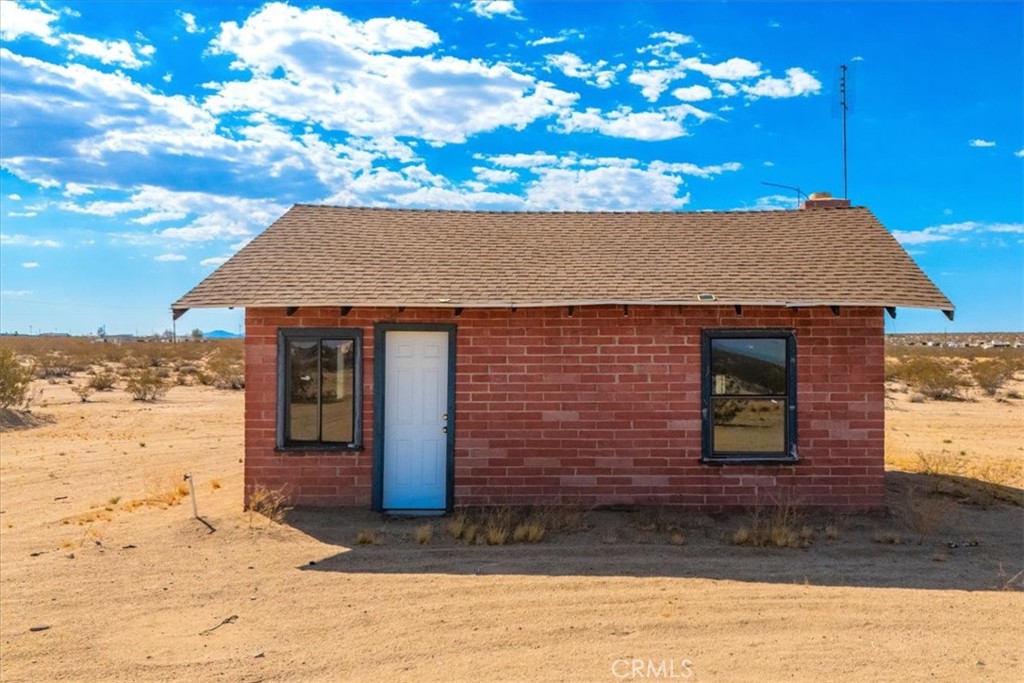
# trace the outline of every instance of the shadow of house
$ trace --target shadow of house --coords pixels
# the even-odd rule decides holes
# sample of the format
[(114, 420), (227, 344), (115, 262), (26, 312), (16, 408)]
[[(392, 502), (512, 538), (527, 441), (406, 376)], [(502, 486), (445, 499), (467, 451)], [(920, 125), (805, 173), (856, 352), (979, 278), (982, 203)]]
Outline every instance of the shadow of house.
[[(731, 533), (750, 520), (748, 516), (678, 513), (680, 532), (686, 539), (685, 545), (670, 545), (665, 534), (638, 532), (628, 512), (589, 512), (587, 531), (556, 536), (536, 545), (468, 546), (444, 536), (443, 520), (396, 519), (362, 510), (299, 509), (289, 512), (286, 523), (324, 543), (340, 547), (338, 552), (297, 567), (303, 571), (406, 575), (441, 574), (463, 576), (510, 575), (569, 577), (679, 578), (760, 583), (877, 588), (948, 590), (1003, 590), (1024, 588), (1018, 573), (1024, 568), (1024, 508), (1004, 501), (1021, 499), (1022, 490), (955, 478), (895, 472), (887, 473), (888, 513), (837, 517), (821, 512), (808, 514), (802, 521), (814, 530), (815, 540), (808, 549), (737, 546), (730, 544)], [(413, 535), (416, 526), (434, 523), (436, 542), (418, 546)], [(383, 541), (378, 545), (355, 545), (360, 529), (372, 529)], [(828, 540), (823, 532), (825, 525), (838, 526), (838, 539)], [(916, 515), (938, 514), (935, 520), (915, 519), (909, 505), (918, 505)], [(898, 544), (878, 540), (899, 536)], [(608, 543), (609, 529), (617, 540)], [(921, 525), (934, 520), (931, 529)]]

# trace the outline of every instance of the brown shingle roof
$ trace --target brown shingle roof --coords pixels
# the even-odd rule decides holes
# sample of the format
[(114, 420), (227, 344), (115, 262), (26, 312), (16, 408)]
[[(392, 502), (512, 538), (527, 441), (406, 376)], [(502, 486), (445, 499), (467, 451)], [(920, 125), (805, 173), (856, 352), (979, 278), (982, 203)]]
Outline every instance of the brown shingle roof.
[(907, 306), (952, 311), (953, 306), (869, 210), (860, 207), (769, 212), (535, 213), (407, 210), (296, 205), (176, 303), (172, 308), (288, 306), (444, 306), (453, 307), (575, 305), (594, 303), (651, 303), (698, 304), (697, 295), (711, 292), (719, 304)]

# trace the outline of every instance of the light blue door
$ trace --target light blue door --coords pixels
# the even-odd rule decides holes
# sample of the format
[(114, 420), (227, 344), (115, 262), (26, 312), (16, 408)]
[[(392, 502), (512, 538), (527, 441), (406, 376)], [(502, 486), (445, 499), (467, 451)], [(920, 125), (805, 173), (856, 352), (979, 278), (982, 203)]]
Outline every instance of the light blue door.
[(428, 331), (388, 331), (385, 341), (385, 390), (383, 468), (383, 507), (387, 510), (444, 510), (446, 506), (447, 478), (448, 333)]

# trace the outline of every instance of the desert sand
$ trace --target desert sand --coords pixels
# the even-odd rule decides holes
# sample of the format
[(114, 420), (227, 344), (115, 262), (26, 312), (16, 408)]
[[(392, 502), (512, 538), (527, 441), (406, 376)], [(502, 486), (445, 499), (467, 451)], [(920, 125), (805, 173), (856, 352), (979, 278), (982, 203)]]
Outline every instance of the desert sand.
[[(82, 404), (65, 385), (43, 385), (36, 412), (53, 420), (38, 427), (0, 433), (0, 676), (3, 681), (588, 681), (1024, 681), (1024, 599), (1018, 572), (1024, 569), (1023, 508), (980, 495), (949, 493), (933, 477), (897, 471), (890, 473), (891, 515), (807, 518), (815, 539), (807, 549), (737, 547), (728, 542), (743, 516), (679, 515), (683, 545), (669, 543), (665, 534), (640, 528), (628, 512), (590, 512), (584, 532), (550, 536), (537, 545), (466, 546), (444, 536), (444, 520), (435, 520), (432, 542), (419, 546), (413, 536), (424, 520), (390, 520), (364, 510), (296, 510), (281, 525), (242, 511), (242, 393), (201, 387), (175, 387), (158, 403), (139, 403), (119, 391), (98, 393)], [(912, 403), (897, 395), (889, 409), (889, 443), (908, 463), (917, 451), (967, 451), (972, 457), (1023, 462), (1022, 402)], [(175, 492), (185, 473), (192, 473), (200, 521), (193, 519), (190, 501)], [(358, 532), (370, 531), (377, 543), (356, 545)], [(826, 524), (838, 530), (832, 540), (823, 533)], [(924, 502), (907, 512), (914, 495)]]

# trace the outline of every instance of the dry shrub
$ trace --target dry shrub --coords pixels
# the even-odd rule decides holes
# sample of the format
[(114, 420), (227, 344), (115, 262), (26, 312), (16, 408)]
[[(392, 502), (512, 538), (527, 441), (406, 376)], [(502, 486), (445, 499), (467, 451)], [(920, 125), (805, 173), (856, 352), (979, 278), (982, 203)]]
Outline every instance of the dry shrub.
[(378, 543), (378, 537), (374, 531), (366, 529), (358, 531), (356, 538), (356, 543), (359, 545), (374, 545)]
[(881, 544), (898, 545), (902, 543), (902, 538), (899, 533), (892, 531), (878, 531), (873, 537), (873, 542)]
[(920, 357), (912, 357), (902, 361), (899, 365), (892, 369), (893, 379), (901, 379), (918, 392), (928, 398), (936, 400), (953, 400), (962, 398), (962, 392), (963, 382), (957, 375), (953, 364), (938, 358)]
[(88, 382), (88, 386), (97, 391), (108, 391), (114, 388), (117, 380), (117, 375), (105, 369), (91, 376)]
[(168, 386), (164, 379), (151, 369), (144, 369), (133, 374), (127, 381), (125, 389), (136, 401), (156, 401), (167, 392)]
[(679, 546), (684, 545), (686, 540), (685, 535), (679, 531), (672, 531), (668, 537), (668, 542), (670, 545)]
[(971, 375), (978, 386), (987, 396), (994, 396), (997, 392), (1014, 373), (1010, 364), (1002, 360), (982, 360), (974, 363), (971, 369)]
[(34, 372), (32, 367), (23, 365), (13, 351), (7, 348), (0, 348), (0, 408), (20, 410), (25, 409), (30, 398), (30, 387)]
[(803, 513), (800, 507), (790, 500), (774, 500), (770, 506), (760, 505), (754, 507), (747, 522), (733, 533), (730, 541), (735, 545), (749, 545), (763, 547), (797, 548), (810, 546), (813, 540), (813, 532), (811, 528), (801, 524)]
[(469, 545), (478, 544), (503, 545), (509, 543), (537, 543), (544, 539), (549, 532), (572, 533), (585, 528), (584, 514), (580, 506), (554, 505), (539, 506), (504, 506), (484, 509), (460, 510), (449, 520), (446, 529), (450, 536)]
[(249, 527), (253, 529), (256, 515), (263, 517), (269, 526), (270, 522), (278, 524), (283, 522), (286, 514), (291, 508), (286, 506), (289, 496), (287, 487), (273, 489), (258, 483), (250, 491), (245, 509), (248, 513)]
[(78, 396), (83, 403), (88, 401), (89, 397), (94, 391), (93, 387), (87, 384), (83, 385), (76, 385), (71, 388), (72, 392)]
[(206, 360), (206, 372), (199, 375), (200, 381), (204, 384), (211, 385), (218, 389), (231, 390), (240, 390), (245, 388), (244, 370), (240, 362), (234, 360), (225, 353), (218, 351)]
[(420, 545), (425, 545), (430, 543), (433, 537), (434, 529), (433, 525), (429, 523), (417, 527), (414, 536), (416, 542)]

